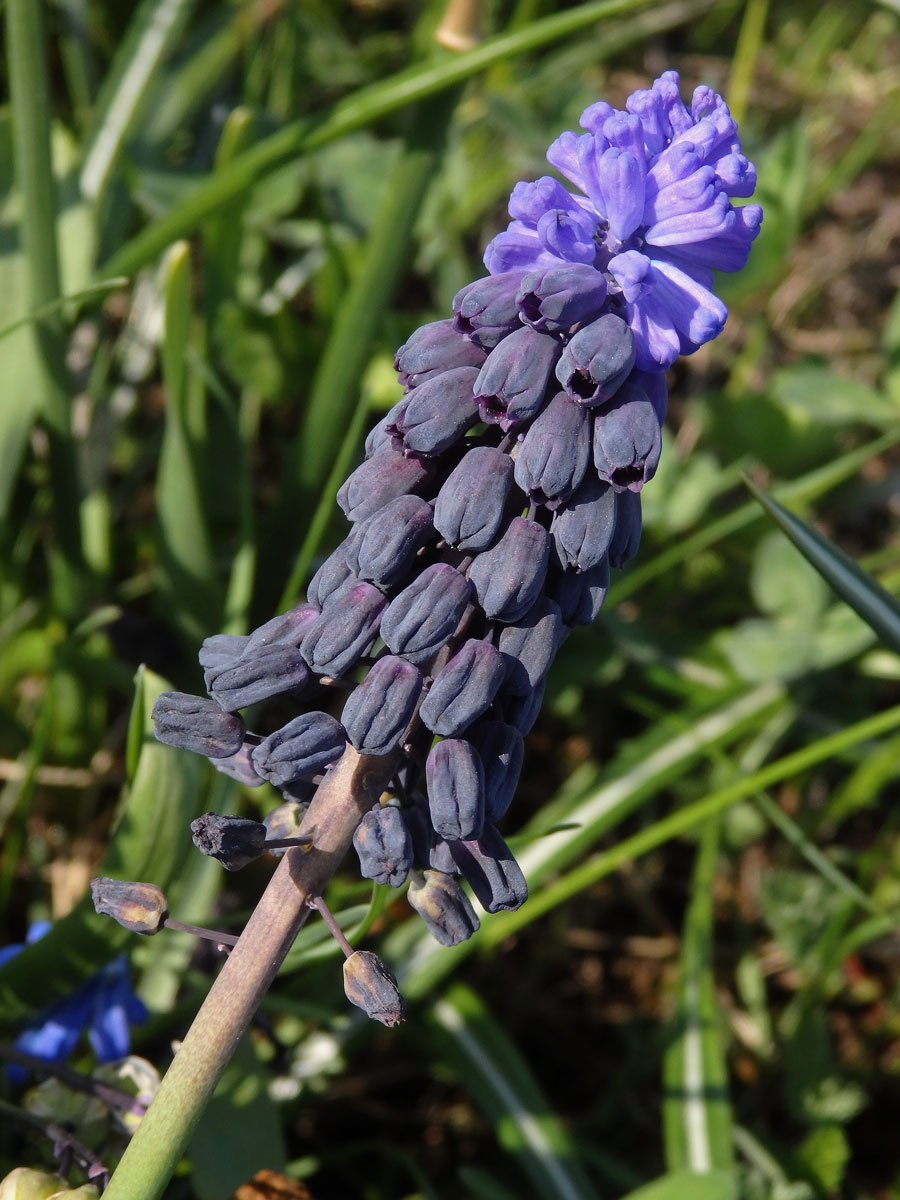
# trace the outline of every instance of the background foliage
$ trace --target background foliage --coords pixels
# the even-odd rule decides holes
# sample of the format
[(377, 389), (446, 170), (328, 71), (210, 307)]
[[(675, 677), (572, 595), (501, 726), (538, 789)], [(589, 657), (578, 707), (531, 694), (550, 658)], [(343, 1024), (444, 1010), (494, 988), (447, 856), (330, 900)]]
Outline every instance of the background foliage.
[[(898, 415), (900, 411), (900, 20), (896, 7), (828, 0), (613, 0), (577, 7), (525, 0), (486, 4), (484, 44), (463, 55), (433, 45), (441, 3), (261, 0), (55, 0), (42, 32), (34, 0), (6, 0), (8, 105), (0, 117), (0, 944), (22, 940), (30, 920), (53, 917), (54, 931), (0, 970), (0, 1032), (6, 1037), (125, 948), (152, 1019), (134, 1033), (137, 1051), (163, 1069), (215, 971), (215, 958), (176, 933), (137, 945), (83, 899), (97, 870), (162, 883), (178, 918), (238, 928), (272, 868), (261, 862), (234, 879), (190, 851), (188, 820), (208, 808), (257, 816), (276, 803), (267, 787), (251, 793), (146, 737), (147, 712), (163, 683), (201, 690), (196, 645), (207, 632), (244, 632), (300, 596), (311, 571), (342, 535), (333, 491), (359, 456), (363, 432), (397, 397), (392, 352), (418, 323), (445, 315), (455, 290), (481, 272), (480, 248), (503, 223), (511, 184), (543, 173), (543, 148), (600, 95), (616, 104), (668, 66), (723, 91), (740, 119), (767, 216), (747, 271), (722, 283), (732, 313), (722, 338), (676, 368), (663, 466), (645, 494), (645, 542), (595, 628), (573, 634), (557, 662), (506, 830), (526, 870), (533, 898), (453, 952), (436, 947), (396, 894), (375, 895), (348, 870), (328, 896), (344, 925), (384, 951), (412, 1004), (407, 1026), (390, 1034), (352, 1018), (341, 995), (338, 951), (317, 924), (304, 931), (201, 1127), (171, 1197), (219, 1200), (264, 1165), (305, 1181), (313, 1196), (640, 1197), (644, 1200), (898, 1196), (900, 815), (897, 805), (900, 659), (795, 550), (744, 487), (743, 473), (820, 529), (894, 592), (900, 587)], [(43, 1161), (50, 1147), (6, 1124), (0, 1134), (0, 1167)], [(104, 1124), (90, 1134), (108, 1162), (118, 1143)]]

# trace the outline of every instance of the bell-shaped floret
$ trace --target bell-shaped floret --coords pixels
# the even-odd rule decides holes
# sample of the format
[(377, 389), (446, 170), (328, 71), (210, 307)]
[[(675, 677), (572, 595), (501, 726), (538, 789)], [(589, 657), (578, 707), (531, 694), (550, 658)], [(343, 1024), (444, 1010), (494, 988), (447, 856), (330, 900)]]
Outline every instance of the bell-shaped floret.
[(489, 618), (505, 621), (515, 621), (529, 610), (539, 594), (544, 582), (549, 556), (550, 538), (548, 533), (538, 522), (517, 516), (510, 523), (504, 534), (493, 547), (476, 558), (469, 571), (469, 577), (479, 604)]
[(398, 423), (406, 449), (422, 455), (437, 455), (448, 449), (477, 421), (478, 407), (475, 399), (474, 386), (479, 373), (476, 367), (459, 367), (435, 377), (416, 388)]
[(353, 472), (338, 491), (337, 500), (348, 519), (355, 522), (364, 519), (398, 496), (419, 491), (432, 476), (433, 468), (426, 460), (417, 456), (400, 453), (389, 448), (365, 461)]
[(485, 796), (483, 767), (478, 753), (470, 743), (462, 739), (446, 739), (437, 743), (430, 752), (426, 761), (426, 777), (431, 823), (436, 833), (447, 841), (461, 838), (468, 839), (480, 836), (484, 820)]
[(387, 655), (373, 665), (362, 682), (351, 692), (345, 704), (341, 720), (351, 744), (361, 752), (376, 755), (386, 755), (396, 749), (413, 715), (422, 687), (422, 677), (417, 667), (402, 659)]
[(521, 324), (516, 298), (521, 278), (521, 271), (511, 270), (485, 277), (467, 285), (455, 296), (452, 304), (454, 315), (454, 326), (457, 331), (466, 334), (485, 350), (490, 350)]
[(421, 325), (397, 351), (394, 364), (402, 386), (413, 388), (444, 372), (463, 366), (480, 367), (485, 359), (485, 352), (464, 334), (456, 330), (452, 318)]
[(168, 745), (218, 759), (229, 757), (239, 751), (243, 742), (245, 730), (243, 721), (236, 715), (226, 712), (212, 700), (178, 692), (167, 692), (158, 696), (153, 706), (152, 717), (157, 739)]
[(427, 661), (446, 643), (456, 630), (471, 598), (471, 587), (463, 575), (447, 564), (437, 563), (429, 567), (391, 601), (381, 622), (381, 636), (392, 652), (418, 664)]
[(516, 298), (522, 320), (535, 329), (551, 333), (568, 333), (573, 326), (594, 320), (600, 315), (607, 295), (606, 277), (592, 266), (575, 262), (558, 262), (553, 265), (540, 267), (528, 272), (523, 278)]
[(353, 844), (358, 854), (362, 876), (379, 884), (400, 887), (406, 879), (413, 862), (413, 844), (402, 813), (398, 807), (390, 806), (374, 809), (365, 814), (353, 836)]
[(502, 910), (512, 911), (520, 907), (527, 899), (528, 891), (524, 875), (506, 843), (491, 823), (485, 823), (481, 838), (451, 842), (451, 851), (456, 862), (479, 902), (488, 913), (495, 913)]
[(615, 529), (616, 513), (616, 492), (608, 483), (600, 480), (594, 472), (588, 471), (576, 493), (554, 515), (550, 531), (553, 538), (557, 557), (562, 567), (572, 566), (586, 572), (605, 559)]
[(468, 938), (479, 928), (480, 922), (467, 896), (457, 881), (449, 874), (437, 870), (429, 869), (420, 877), (413, 876), (407, 894), (407, 899), (411, 906), (425, 921), (430, 933), (442, 946), (456, 946)]
[(485, 818), (491, 822), (497, 822), (504, 816), (512, 801), (521, 771), (524, 755), (524, 741), (521, 733), (514, 727), (502, 721), (486, 721), (477, 722), (467, 736), (479, 753), (485, 773)]
[(481, 419), (487, 423), (499, 424), (505, 431), (537, 415), (544, 403), (548, 385), (562, 348), (558, 339), (525, 326), (511, 333), (491, 351), (475, 382), (474, 389)]
[(370, 583), (358, 583), (328, 604), (327, 608), (309, 628), (303, 639), (300, 649), (305, 660), (316, 674), (338, 677), (347, 672), (363, 655), (375, 639), (387, 602), (383, 594)]
[(438, 493), (434, 514), (434, 527), (448, 543), (465, 551), (480, 551), (486, 549), (496, 536), (504, 517), (504, 510), (513, 480), (513, 462), (508, 455), (493, 447), (483, 446), (470, 449), (450, 474)]
[(587, 412), (564, 392), (558, 392), (527, 430), (524, 440), (520, 445), (515, 465), (515, 482), (534, 502), (554, 509), (567, 500), (582, 481), (590, 459), (590, 420)]
[(317, 712), (301, 714), (264, 739), (252, 752), (253, 764), (258, 773), (279, 788), (296, 779), (315, 774), (336, 762), (344, 752), (346, 745), (346, 734), (341, 724), (328, 714)]
[(643, 486), (656, 472), (662, 448), (662, 431), (656, 411), (644, 392), (635, 384), (627, 383), (622, 385), (614, 399), (596, 412), (594, 417), (593, 448), (594, 463), (601, 480), (608, 482), (616, 492), (628, 491), (639, 492)]
[(503, 663), (505, 686), (506, 691), (526, 696), (539, 684), (547, 672), (563, 639), (565, 632), (559, 606), (553, 601), (542, 595), (525, 616), (503, 628), (498, 644)]
[(630, 372), (635, 362), (634, 336), (626, 321), (608, 312), (577, 332), (568, 342), (556, 367), (556, 377), (573, 401), (580, 405), (590, 407), (602, 404), (614, 394)]
[(464, 732), (468, 726), (487, 710), (504, 678), (504, 660), (496, 647), (484, 641), (469, 638), (437, 675), (420, 709), (419, 716), (429, 729), (440, 736), (452, 738)]
[(433, 532), (433, 514), (430, 504), (420, 497), (405, 494), (388, 503), (357, 526), (357, 535), (347, 554), (348, 566), (359, 579), (376, 584), (379, 588), (389, 589), (400, 583), (411, 567), (420, 548), (426, 544)]

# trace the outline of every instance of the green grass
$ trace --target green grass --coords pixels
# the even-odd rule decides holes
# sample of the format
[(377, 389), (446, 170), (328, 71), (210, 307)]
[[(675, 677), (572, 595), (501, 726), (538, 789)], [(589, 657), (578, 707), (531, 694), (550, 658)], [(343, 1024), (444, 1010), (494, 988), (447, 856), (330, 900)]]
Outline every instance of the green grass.
[[(618, 1196), (644, 1200), (884, 1200), (899, 1194), (896, 915), (900, 908), (898, 784), (900, 544), (897, 535), (900, 302), (897, 295), (900, 17), (895, 6), (803, 1), (608, 0), (582, 5), (516, 0), (485, 7), (485, 41), (460, 55), (432, 43), (443, 6), (142, 0), (141, 5), (6, 0), (4, 60), (10, 101), (0, 121), (0, 945), (21, 941), (31, 920), (54, 917), (54, 932), (0, 969), (0, 1038), (11, 1039), (37, 1011), (124, 951), (152, 1017), (135, 1035), (135, 1052), (163, 1070), (217, 970), (216, 957), (178, 934), (139, 942), (91, 912), (86, 879), (101, 870), (162, 883), (179, 919), (239, 929), (267, 880), (266, 865), (228, 876), (192, 851), (188, 822), (206, 809), (258, 817), (276, 802), (272, 790), (248, 791), (148, 738), (147, 711), (161, 688), (202, 689), (196, 646), (208, 632), (246, 632), (302, 595), (311, 572), (344, 534), (333, 492), (358, 459), (365, 431), (398, 397), (391, 356), (417, 324), (443, 316), (456, 289), (481, 272), (480, 248), (501, 227), (511, 185), (544, 172), (543, 149), (601, 95), (617, 103), (665, 66), (726, 91), (759, 174), (765, 222), (747, 271), (723, 286), (731, 315), (722, 339), (676, 366), (663, 464), (646, 494), (644, 542), (595, 627), (572, 635), (559, 655), (505, 829), (532, 889), (521, 911), (484, 918), (479, 934), (454, 951), (436, 946), (401, 898), (342, 872), (328, 900), (353, 942), (383, 952), (410, 1002), (407, 1025), (389, 1033), (354, 1020), (341, 995), (338, 949), (315, 923), (302, 932), (169, 1189), (171, 1200), (220, 1200), (263, 1164), (305, 1181), (315, 1197)], [(111, 1166), (122, 1153), (123, 1134), (56, 1090), (46, 1101)], [(50, 1163), (51, 1144), (3, 1120), (0, 1170)], [(4, 1115), (23, 1093), (3, 1076)], [(88, 1073), (95, 1065), (85, 1042), (72, 1063)], [(265, 1154), (247, 1157), (249, 1130)]]

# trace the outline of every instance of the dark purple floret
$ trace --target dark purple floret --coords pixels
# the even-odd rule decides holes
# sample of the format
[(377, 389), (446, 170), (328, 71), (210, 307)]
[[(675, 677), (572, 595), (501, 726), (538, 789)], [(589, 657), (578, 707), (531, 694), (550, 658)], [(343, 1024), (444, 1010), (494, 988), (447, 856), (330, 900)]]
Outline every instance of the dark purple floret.
[(389, 448), (365, 461), (352, 473), (339, 490), (337, 500), (348, 519), (354, 522), (364, 519), (392, 500), (401, 495), (418, 492), (431, 478), (433, 468), (425, 460), (414, 455), (407, 455)]
[(397, 352), (394, 363), (401, 386), (413, 388), (437, 375), (457, 367), (480, 367), (485, 360), (485, 352), (464, 334), (456, 330), (453, 319), (447, 319), (420, 326)]
[(208, 688), (219, 672), (231, 666), (239, 660), (250, 640), (248, 636), (223, 634), (217, 634), (204, 639), (198, 657), (199, 662), (204, 671), (205, 684)]
[(607, 483), (600, 480), (594, 472), (588, 471), (581, 485), (567, 503), (555, 513), (550, 530), (561, 567), (572, 566), (586, 572), (605, 559), (614, 532), (616, 519), (616, 491)]
[(232, 756), (240, 750), (244, 740), (244, 723), (238, 716), (225, 712), (212, 700), (178, 692), (167, 692), (158, 696), (153, 706), (152, 715), (157, 739), (165, 744), (197, 753), (210, 758), (222, 759)]
[(392, 652), (418, 664), (427, 661), (448, 641), (455, 631), (470, 601), (471, 589), (465, 577), (448, 564), (438, 563), (427, 568), (403, 591), (391, 601), (381, 623), (381, 636)]
[(497, 822), (504, 816), (512, 801), (521, 771), (524, 755), (524, 741), (521, 733), (514, 727), (501, 721), (480, 721), (468, 732), (467, 737), (477, 749), (484, 768), (485, 778), (485, 816), (487, 821)]
[(398, 424), (407, 450), (426, 455), (436, 455), (448, 449), (478, 420), (478, 409), (473, 390), (479, 372), (475, 367), (459, 367), (435, 377), (416, 388)]
[(531, 731), (539, 715), (545, 689), (546, 681), (542, 680), (536, 688), (532, 689), (526, 697), (501, 689), (503, 715), (506, 722), (518, 730), (523, 737), (527, 736)]
[(286, 612), (274, 617), (253, 631), (249, 637), (243, 657), (266, 651), (275, 647), (294, 647), (298, 646), (306, 629), (319, 615), (319, 608), (311, 602), (294, 607)]
[(605, 557), (601, 562), (583, 572), (568, 571), (554, 582), (551, 594), (558, 604), (565, 624), (570, 627), (591, 624), (599, 614), (606, 597), (609, 585), (609, 561)]
[(457, 331), (468, 335), (482, 348), (490, 350), (521, 324), (516, 298), (521, 278), (521, 271), (509, 271), (477, 280), (463, 288), (453, 299), (454, 326)]
[(425, 725), (433, 732), (444, 737), (455, 737), (464, 732), (470, 724), (487, 710), (504, 678), (504, 662), (497, 648), (485, 641), (468, 639), (438, 674), (421, 706), (419, 714)]
[(472, 935), (479, 927), (479, 920), (467, 896), (455, 879), (439, 870), (426, 870), (421, 878), (412, 877), (407, 895), (410, 905), (424, 919), (431, 934), (441, 945), (448, 946), (458, 945)]
[(217, 770), (241, 783), (245, 786), (252, 788), (261, 786), (264, 781), (256, 772), (252, 764), (251, 753), (257, 742), (245, 741), (241, 747), (236, 753), (225, 758), (213, 758), (209, 760)]
[(609, 549), (609, 562), (612, 567), (622, 567), (636, 553), (639, 546), (642, 530), (642, 520), (640, 496), (639, 492), (624, 491), (617, 493), (615, 530)]
[(335, 677), (343, 675), (361, 658), (377, 636), (380, 621), (387, 604), (386, 598), (375, 586), (367, 583), (359, 583), (331, 601), (321, 615), (307, 630), (300, 647), (301, 654), (315, 673)]
[(556, 394), (528, 429), (520, 446), (515, 465), (515, 482), (536, 503), (554, 509), (567, 500), (582, 481), (590, 459), (590, 423), (588, 413), (564, 392)]
[(434, 530), (432, 507), (421, 497), (406, 495), (393, 500), (357, 526), (357, 536), (347, 554), (348, 566), (358, 578), (386, 589), (396, 586), (410, 570), (419, 549), (427, 543)]
[(233, 666), (219, 672), (209, 686), (210, 695), (226, 712), (234, 712), (258, 703), (273, 696), (302, 689), (309, 680), (309, 670), (298, 649), (277, 645), (255, 654), (249, 652)]
[(359, 858), (361, 875), (379, 884), (400, 887), (406, 879), (413, 862), (413, 844), (401, 811), (392, 805), (367, 812), (354, 834), (353, 843)]
[(656, 472), (662, 448), (662, 437), (659, 419), (653, 406), (643, 391), (637, 385), (625, 383), (609, 404), (598, 410), (594, 417), (593, 451), (594, 461), (600, 478), (608, 482), (617, 492), (626, 491), (638, 492)]
[(342, 755), (346, 746), (346, 737), (343, 727), (330, 715), (320, 712), (310, 712), (297, 717), (262, 741), (252, 752), (253, 764), (258, 773), (277, 787), (281, 787), (296, 779), (315, 774), (336, 762)]
[(508, 335), (490, 353), (475, 382), (474, 389), (481, 419), (486, 423), (499, 424), (505, 431), (537, 415), (544, 403), (549, 383), (563, 346), (558, 339), (524, 326)]
[(422, 677), (417, 667), (402, 659), (388, 655), (375, 663), (364, 679), (350, 694), (345, 704), (341, 720), (351, 744), (359, 751), (375, 755), (385, 755), (396, 749), (413, 715), (422, 687)]
[(521, 317), (530, 327), (550, 333), (566, 333), (575, 325), (595, 319), (601, 313), (607, 294), (606, 278), (592, 266), (574, 262), (567, 262), (534, 269), (524, 276), (517, 297)]
[(426, 777), (431, 823), (436, 833), (447, 841), (478, 837), (482, 831), (485, 801), (483, 767), (478, 753), (470, 743), (461, 739), (446, 739), (437, 743), (430, 752), (426, 761)]
[(565, 632), (559, 606), (553, 601), (543, 595), (522, 619), (505, 627), (501, 632), (498, 644), (503, 663), (506, 692), (527, 696), (541, 681), (547, 672), (563, 639)]
[(628, 325), (614, 314), (605, 314), (597, 320), (582, 329), (569, 340), (556, 367), (556, 377), (574, 401), (578, 404), (590, 407), (602, 404), (612, 396), (627, 377), (635, 362), (634, 338)]
[(498, 532), (503, 520), (505, 507), (513, 481), (513, 463), (509, 456), (498, 449), (484, 446), (470, 449), (447, 478), (438, 495), (434, 512), (434, 527), (448, 543), (466, 551), (486, 550)]
[(503, 910), (513, 911), (524, 903), (528, 895), (527, 885), (521, 870), (508, 846), (492, 824), (486, 822), (481, 837), (476, 840), (458, 840), (451, 843), (451, 853), (482, 907), (490, 914)]
[(431, 829), (430, 817), (428, 817), (428, 826), (434, 839), (428, 858), (428, 862), (431, 869), (450, 875), (459, 875), (459, 870), (450, 851), (449, 843), (442, 838), (437, 837)]
[(542, 589), (549, 557), (550, 536), (538, 522), (518, 517), (512, 520), (500, 540), (490, 549), (476, 558), (469, 571), (469, 579), (473, 586), (478, 601), (488, 618), (514, 622), (529, 610)]

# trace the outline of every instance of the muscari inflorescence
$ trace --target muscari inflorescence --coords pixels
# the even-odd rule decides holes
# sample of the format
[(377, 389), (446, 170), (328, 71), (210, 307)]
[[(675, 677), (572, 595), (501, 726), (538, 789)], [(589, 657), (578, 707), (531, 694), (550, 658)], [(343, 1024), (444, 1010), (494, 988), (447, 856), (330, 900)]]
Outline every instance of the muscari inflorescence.
[[(568, 631), (595, 618), (606, 597), (610, 567), (620, 567), (636, 552), (641, 532), (640, 488), (657, 471), (667, 396), (664, 369), (721, 332), (727, 312), (712, 290), (712, 269), (741, 269), (763, 217), (758, 204), (733, 205), (754, 192), (755, 170), (742, 153), (736, 125), (720, 95), (701, 85), (686, 108), (676, 72), (669, 72), (628, 98), (625, 112), (595, 103), (580, 117), (584, 133), (564, 132), (550, 147), (547, 158), (579, 191), (573, 193), (552, 177), (515, 185), (510, 201), (511, 224), (488, 245), (484, 260), (490, 274), (464, 288), (453, 300), (453, 317), (418, 328), (395, 357), (404, 396), (367, 436), (365, 459), (337, 493), (352, 530), (314, 575), (304, 603), (245, 636), (217, 635), (205, 640), (200, 656), (210, 699), (168, 692), (153, 712), (160, 740), (204, 754), (248, 786), (270, 781), (287, 800), (267, 821), (270, 836), (289, 836), (320, 774), (336, 762), (349, 742), (363, 754), (396, 756), (391, 789), (359, 825), (354, 841), (363, 876), (397, 887), (410, 878), (409, 899), (440, 943), (456, 944), (477, 929), (479, 919), (457, 879), (463, 876), (486, 911), (517, 908), (528, 896), (524, 878), (497, 828), (513, 797), (523, 759), (523, 741), (539, 711), (546, 673)], [(323, 677), (351, 685), (340, 719), (311, 707), (265, 738), (248, 733), (238, 711), (285, 692), (312, 707), (325, 692)]]

